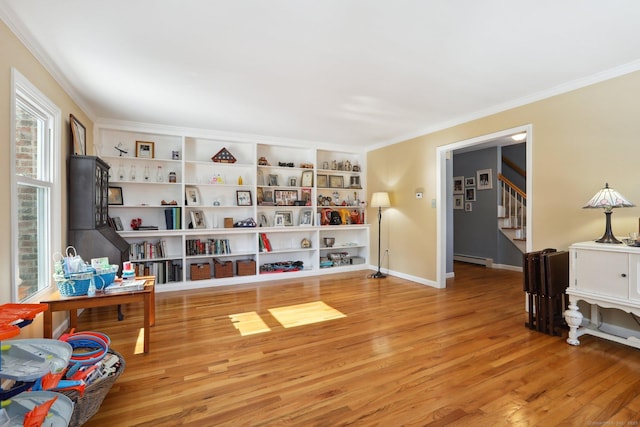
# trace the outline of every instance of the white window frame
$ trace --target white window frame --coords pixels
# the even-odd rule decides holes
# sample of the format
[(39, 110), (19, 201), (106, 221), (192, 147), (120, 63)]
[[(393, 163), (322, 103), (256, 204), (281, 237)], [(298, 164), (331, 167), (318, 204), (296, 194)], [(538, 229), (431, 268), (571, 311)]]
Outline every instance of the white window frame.
[[(11, 78), (11, 104), (10, 137), (11, 145), (11, 249), (11, 298), (12, 302), (18, 302), (18, 274), (19, 270), (18, 243), (18, 216), (15, 210), (18, 205), (17, 189), (19, 184), (26, 184), (37, 181), (27, 177), (19, 177), (16, 173), (16, 104), (19, 99), (24, 101), (44, 115), (49, 146), (44, 154), (42, 166), (48, 168), (50, 180), (45, 186), (49, 189), (48, 212), (48, 218), (40, 218), (41, 229), (44, 236), (39, 236), (43, 239), (45, 252), (42, 259), (44, 265), (39, 265), (40, 273), (38, 277), (46, 283), (40, 283), (38, 292), (31, 295), (25, 301), (36, 300), (38, 296), (49, 290), (53, 282), (53, 254), (61, 250), (62, 231), (60, 163), (62, 114), (60, 108), (50, 100), (16, 69), (12, 67)], [(43, 181), (37, 180), (39, 185)]]

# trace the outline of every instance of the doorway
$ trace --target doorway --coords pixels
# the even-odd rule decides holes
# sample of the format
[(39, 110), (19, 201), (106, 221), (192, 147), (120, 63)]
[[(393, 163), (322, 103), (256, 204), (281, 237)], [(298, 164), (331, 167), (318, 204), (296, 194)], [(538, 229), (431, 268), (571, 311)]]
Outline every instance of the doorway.
[(526, 239), (526, 252), (532, 251), (532, 226), (533, 222), (532, 209), (533, 204), (532, 183), (532, 162), (533, 126), (529, 124), (453, 143), (437, 148), (436, 180), (437, 190), (436, 198), (437, 214), (437, 274), (436, 283), (438, 288), (446, 288), (446, 277), (454, 271), (449, 272), (446, 266), (453, 265), (453, 225), (452, 206), (453, 202), (451, 192), (453, 175), (452, 164), (452, 155), (454, 151), (459, 150), (472, 151), (497, 146), (506, 138), (518, 133), (526, 132), (526, 164), (527, 176), (526, 185), (527, 201), (526, 214), (527, 218)]

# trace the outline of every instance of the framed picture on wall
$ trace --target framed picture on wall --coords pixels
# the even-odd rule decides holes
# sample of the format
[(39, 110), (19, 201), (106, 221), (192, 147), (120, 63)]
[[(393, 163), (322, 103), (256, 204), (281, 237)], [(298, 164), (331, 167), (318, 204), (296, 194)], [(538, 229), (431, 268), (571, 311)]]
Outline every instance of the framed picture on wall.
[(477, 170), (477, 189), (480, 190), (493, 189), (492, 180), (492, 169)]
[(460, 210), (464, 208), (464, 195), (462, 194), (458, 195), (454, 195), (453, 198), (453, 209), (456, 210)]
[(465, 189), (465, 199), (467, 202), (476, 201), (476, 189), (472, 187)]
[(77, 155), (86, 155), (86, 129), (84, 125), (72, 114), (70, 114), (70, 122), (73, 144), (73, 153)]
[(465, 205), (465, 211), (468, 212), (472, 211), (472, 203), (468, 202), (466, 202)]
[(454, 195), (459, 194), (464, 194), (464, 187), (463, 183), (464, 181), (464, 177), (462, 176), (456, 176), (458, 177), (453, 177), (453, 193)]
[(475, 187), (476, 183), (475, 177), (466, 177), (465, 180), (465, 187)]

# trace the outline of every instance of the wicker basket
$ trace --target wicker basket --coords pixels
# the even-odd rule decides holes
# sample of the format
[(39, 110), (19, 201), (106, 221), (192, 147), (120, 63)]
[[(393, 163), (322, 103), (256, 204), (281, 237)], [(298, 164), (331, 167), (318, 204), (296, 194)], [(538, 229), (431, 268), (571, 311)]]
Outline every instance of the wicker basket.
[(54, 278), (56, 282), (59, 291), (62, 296), (80, 296), (87, 295), (89, 287), (94, 276), (93, 271), (89, 272), (72, 273), (68, 275), (62, 275), (54, 274)]
[(79, 427), (86, 423), (91, 417), (97, 413), (104, 399), (117, 379), (125, 369), (125, 359), (117, 352), (111, 349), (108, 352), (114, 354), (119, 357), (120, 365), (114, 374), (102, 380), (93, 383), (87, 386), (82, 397), (77, 390), (65, 390), (60, 392), (70, 398), (74, 403), (74, 411), (68, 427)]

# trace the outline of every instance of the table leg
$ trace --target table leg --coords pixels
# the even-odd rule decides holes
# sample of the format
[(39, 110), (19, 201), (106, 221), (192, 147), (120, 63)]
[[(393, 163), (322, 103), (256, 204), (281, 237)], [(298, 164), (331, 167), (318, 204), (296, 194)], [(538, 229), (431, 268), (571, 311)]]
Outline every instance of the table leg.
[(77, 328), (78, 318), (77, 313), (77, 309), (74, 308), (74, 309), (69, 310), (69, 319), (70, 329), (75, 329)]
[(50, 310), (46, 310), (43, 314), (43, 337), (46, 338), (52, 338), (52, 318), (53, 312)]
[(151, 302), (150, 293), (144, 293), (144, 347), (143, 349), (144, 353), (148, 353), (149, 351), (150, 327), (151, 325)]

